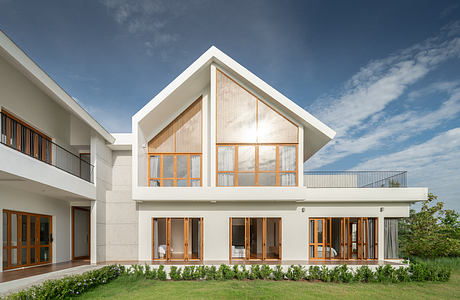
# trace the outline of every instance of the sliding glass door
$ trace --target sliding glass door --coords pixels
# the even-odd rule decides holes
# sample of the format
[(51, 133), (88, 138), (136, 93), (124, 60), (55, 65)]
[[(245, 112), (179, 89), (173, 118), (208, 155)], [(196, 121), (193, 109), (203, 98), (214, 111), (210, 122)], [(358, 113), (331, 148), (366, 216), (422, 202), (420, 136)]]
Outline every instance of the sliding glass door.
[(152, 223), (152, 248), (152, 259), (154, 260), (173, 261), (171, 260), (179, 261), (202, 260), (203, 238), (203, 218), (153, 218)]
[(281, 260), (281, 218), (230, 218), (230, 259), (235, 260)]
[(28, 213), (4, 210), (3, 213), (3, 269), (10, 269), (47, 263), (51, 263), (52, 257), (52, 221), (51, 216)]
[(376, 218), (356, 217), (346, 217), (342, 218), (310, 218), (309, 225), (309, 259), (376, 259), (378, 246), (377, 235), (377, 223)]

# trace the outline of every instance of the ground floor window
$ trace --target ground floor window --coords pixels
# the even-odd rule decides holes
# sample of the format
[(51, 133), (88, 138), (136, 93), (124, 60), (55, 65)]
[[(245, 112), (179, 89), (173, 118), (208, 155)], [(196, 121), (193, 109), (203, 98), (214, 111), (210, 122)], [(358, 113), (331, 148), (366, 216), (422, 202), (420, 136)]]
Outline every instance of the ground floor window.
[(281, 260), (281, 218), (230, 218), (230, 259), (253, 260)]
[(309, 259), (377, 259), (378, 255), (378, 227), (377, 218), (368, 218), (364, 217), (354, 218), (350, 217), (336, 218), (310, 218), (309, 223)]
[(3, 210), (3, 269), (9, 269), (46, 263), (50, 263), (52, 259), (52, 216), (13, 211)]
[(384, 259), (395, 259), (399, 258), (398, 229), (398, 219), (394, 218), (385, 218), (384, 221)]
[(180, 260), (184, 261), (197, 260), (202, 260), (203, 246), (203, 218), (152, 218), (152, 237), (153, 245), (152, 258), (154, 260)]

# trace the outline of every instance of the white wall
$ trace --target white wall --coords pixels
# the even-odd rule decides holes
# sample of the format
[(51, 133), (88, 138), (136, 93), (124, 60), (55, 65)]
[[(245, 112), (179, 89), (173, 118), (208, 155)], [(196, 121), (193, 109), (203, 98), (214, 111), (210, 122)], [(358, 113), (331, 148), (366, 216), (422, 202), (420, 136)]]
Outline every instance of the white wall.
[[(170, 204), (164, 202), (160, 203), (143, 203), (139, 205), (139, 260), (150, 260), (152, 256), (152, 217), (203, 217), (203, 237), (204, 247), (203, 252), (204, 260), (229, 260), (229, 217), (281, 217), (282, 235), (282, 260), (306, 260), (308, 256), (308, 218), (313, 217), (376, 217), (380, 218), (387, 217), (400, 217), (407, 216), (409, 208), (409, 203), (396, 203), (388, 204), (376, 203), (354, 204), (350, 203), (334, 204), (317, 204), (281, 203), (218, 203), (214, 204), (208, 203), (182, 203)], [(383, 230), (383, 227), (379, 227), (379, 234)], [(383, 245), (383, 236), (379, 244)], [(379, 211), (381, 207), (385, 207), (383, 211)]]
[[(53, 257), (52, 262), (55, 263), (64, 262), (71, 259), (71, 252), (70, 247), (71, 243), (70, 226), (71, 226), (70, 205), (68, 201), (63, 199), (55, 199), (17, 189), (10, 188), (7, 184), (0, 184), (0, 210), (4, 209), (25, 212), (49, 215), (52, 216), (53, 247), (52, 252)], [(2, 218), (2, 214), (0, 214), (0, 218)]]
[[(76, 141), (71, 142), (71, 114), (59, 105), (2, 57), (0, 57), (0, 106), (7, 110), (52, 138), (54, 142), (77, 155), (78, 153), (75, 148), (71, 147)], [(78, 135), (78, 145), (82, 144), (89, 145), (89, 127), (80, 120), (75, 117), (72, 123), (75, 128), (72, 132), (72, 136), (76, 138)], [(77, 133), (82, 129), (84, 132)]]
[(112, 190), (106, 192), (106, 244), (106, 258), (108, 261), (125, 260), (137, 260), (138, 254), (138, 215), (135, 202), (131, 199), (131, 186), (132, 166), (131, 151), (113, 151), (112, 178)]

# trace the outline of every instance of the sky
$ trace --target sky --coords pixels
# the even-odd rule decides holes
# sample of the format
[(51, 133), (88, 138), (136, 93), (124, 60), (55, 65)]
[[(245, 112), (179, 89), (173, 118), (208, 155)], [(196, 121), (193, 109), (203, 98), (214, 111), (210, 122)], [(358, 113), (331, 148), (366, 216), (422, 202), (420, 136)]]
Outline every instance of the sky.
[(305, 164), (306, 170), (408, 170), (408, 186), (427, 187), (451, 208), (460, 211), (460, 1), (274, 1), (262, 0), (240, 1), (217, 1), (209, 0), (167, 1), (129, 0), (74, 1), (66, 0), (46, 1), (0, 0), (0, 28), (12, 39), (46, 72), (110, 132), (130, 132), (132, 116), (213, 44), (337, 132), (336, 137)]

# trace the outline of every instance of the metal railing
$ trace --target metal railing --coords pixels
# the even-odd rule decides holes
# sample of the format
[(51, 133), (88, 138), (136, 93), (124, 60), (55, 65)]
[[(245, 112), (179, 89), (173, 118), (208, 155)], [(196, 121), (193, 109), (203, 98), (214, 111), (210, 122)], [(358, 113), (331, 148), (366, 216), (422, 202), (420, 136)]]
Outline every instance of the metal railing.
[(388, 188), (407, 187), (407, 171), (306, 171), (304, 174), (304, 182), (306, 187), (315, 188), (381, 188), (385, 187)]
[(34, 158), (64, 171), (89, 182), (93, 183), (93, 178), (94, 166), (87, 161), (83, 159), (51, 141), (48, 137), (25, 125), (17, 120), (10, 117), (6, 114), (0, 112), (1, 117), (0, 130), (0, 143)]

